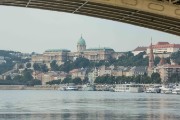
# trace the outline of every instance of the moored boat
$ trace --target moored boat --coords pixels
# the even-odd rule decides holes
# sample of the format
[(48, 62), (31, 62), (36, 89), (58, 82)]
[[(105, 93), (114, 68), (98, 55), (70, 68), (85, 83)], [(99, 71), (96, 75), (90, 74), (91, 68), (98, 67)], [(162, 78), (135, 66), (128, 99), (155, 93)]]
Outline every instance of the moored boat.
[(164, 86), (160, 87), (161, 91), (161, 93), (168, 94), (172, 94), (172, 90), (174, 89), (168, 86), (162, 85)]
[(86, 84), (82, 86), (82, 91), (94, 91), (95, 90), (95, 86), (93, 85)]
[(59, 89), (59, 90), (64, 91), (77, 91), (78, 89), (78, 88), (75, 84), (71, 83), (69, 83), (69, 84), (64, 86)]
[(137, 84), (116, 84), (113, 90), (115, 92), (131, 92), (136, 93), (143, 92), (143, 85)]
[(158, 85), (153, 85), (155, 86), (151, 86), (144, 92), (149, 93), (160, 93), (161, 91), (160, 87), (162, 86)]

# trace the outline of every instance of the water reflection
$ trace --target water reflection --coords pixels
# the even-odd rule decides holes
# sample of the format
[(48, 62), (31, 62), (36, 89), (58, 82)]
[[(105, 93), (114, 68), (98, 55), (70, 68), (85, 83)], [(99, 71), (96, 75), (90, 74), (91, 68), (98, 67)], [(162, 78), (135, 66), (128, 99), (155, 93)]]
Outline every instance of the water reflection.
[[(94, 119), (101, 120), (112, 120), (116, 119), (131, 120), (175, 120), (179, 120), (180, 115), (179, 114), (180, 105), (179, 100), (180, 102), (180, 97), (175, 95), (151, 94), (139, 93), (141, 94), (131, 93), (124, 93), (102, 92), (70, 92), (48, 91), (0, 91), (0, 119), (11, 120), (41, 120), (39, 119), (48, 120), (90, 120)], [(18, 92), (18, 94), (14, 94)]]

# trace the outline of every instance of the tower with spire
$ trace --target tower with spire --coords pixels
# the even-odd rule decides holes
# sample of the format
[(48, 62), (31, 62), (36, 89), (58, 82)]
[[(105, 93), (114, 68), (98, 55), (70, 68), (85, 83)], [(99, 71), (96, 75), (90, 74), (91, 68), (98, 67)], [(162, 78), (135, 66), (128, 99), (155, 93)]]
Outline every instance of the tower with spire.
[(154, 66), (154, 57), (152, 43), (152, 38), (151, 40), (150, 51), (149, 58), (149, 62), (148, 71), (148, 75), (151, 76), (152, 72), (153, 74)]

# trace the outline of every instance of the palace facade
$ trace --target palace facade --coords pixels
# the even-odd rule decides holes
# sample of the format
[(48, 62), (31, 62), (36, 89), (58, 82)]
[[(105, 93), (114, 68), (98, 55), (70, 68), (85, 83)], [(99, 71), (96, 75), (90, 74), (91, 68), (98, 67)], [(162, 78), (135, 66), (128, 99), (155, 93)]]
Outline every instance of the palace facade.
[(64, 63), (65, 61), (70, 60), (72, 61), (79, 57), (83, 57), (89, 59), (90, 61), (94, 61), (97, 62), (101, 60), (107, 60), (111, 58), (113, 58), (117, 59), (124, 54), (120, 52), (116, 52), (111, 48), (107, 47), (99, 48), (94, 48), (86, 49), (86, 43), (82, 36), (81, 37), (77, 43), (77, 51), (75, 52), (71, 52), (70, 50), (64, 49), (55, 49), (47, 50), (42, 54), (33, 55), (32, 58), (32, 63), (42, 63), (46, 64), (50, 69), (50, 63), (54, 60), (56, 60), (57, 64), (60, 65)]

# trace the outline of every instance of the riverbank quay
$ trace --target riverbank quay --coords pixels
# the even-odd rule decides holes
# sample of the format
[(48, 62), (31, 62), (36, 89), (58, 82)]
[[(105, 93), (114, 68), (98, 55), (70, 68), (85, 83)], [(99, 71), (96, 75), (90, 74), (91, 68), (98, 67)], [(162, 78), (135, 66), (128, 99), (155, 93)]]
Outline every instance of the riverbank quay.
[[(69, 85), (67, 84), (61, 84), (59, 85), (37, 85), (33, 86), (21, 85), (0, 85), (0, 90), (60, 90), (60, 89), (65, 87)], [(108, 91), (116, 85), (112, 84), (110, 85), (104, 84), (97, 84), (93, 86), (95, 87), (95, 91)], [(76, 85), (79, 91), (80, 90), (81, 90), (84, 85)], [(145, 85), (144, 83), (145, 89), (149, 87), (150, 86), (152, 86), (152, 84), (150, 85), (151, 84), (147, 84)]]
[(0, 90), (58, 90), (60, 86), (58, 85), (41, 85), (33, 86), (19, 85), (0, 85)]

